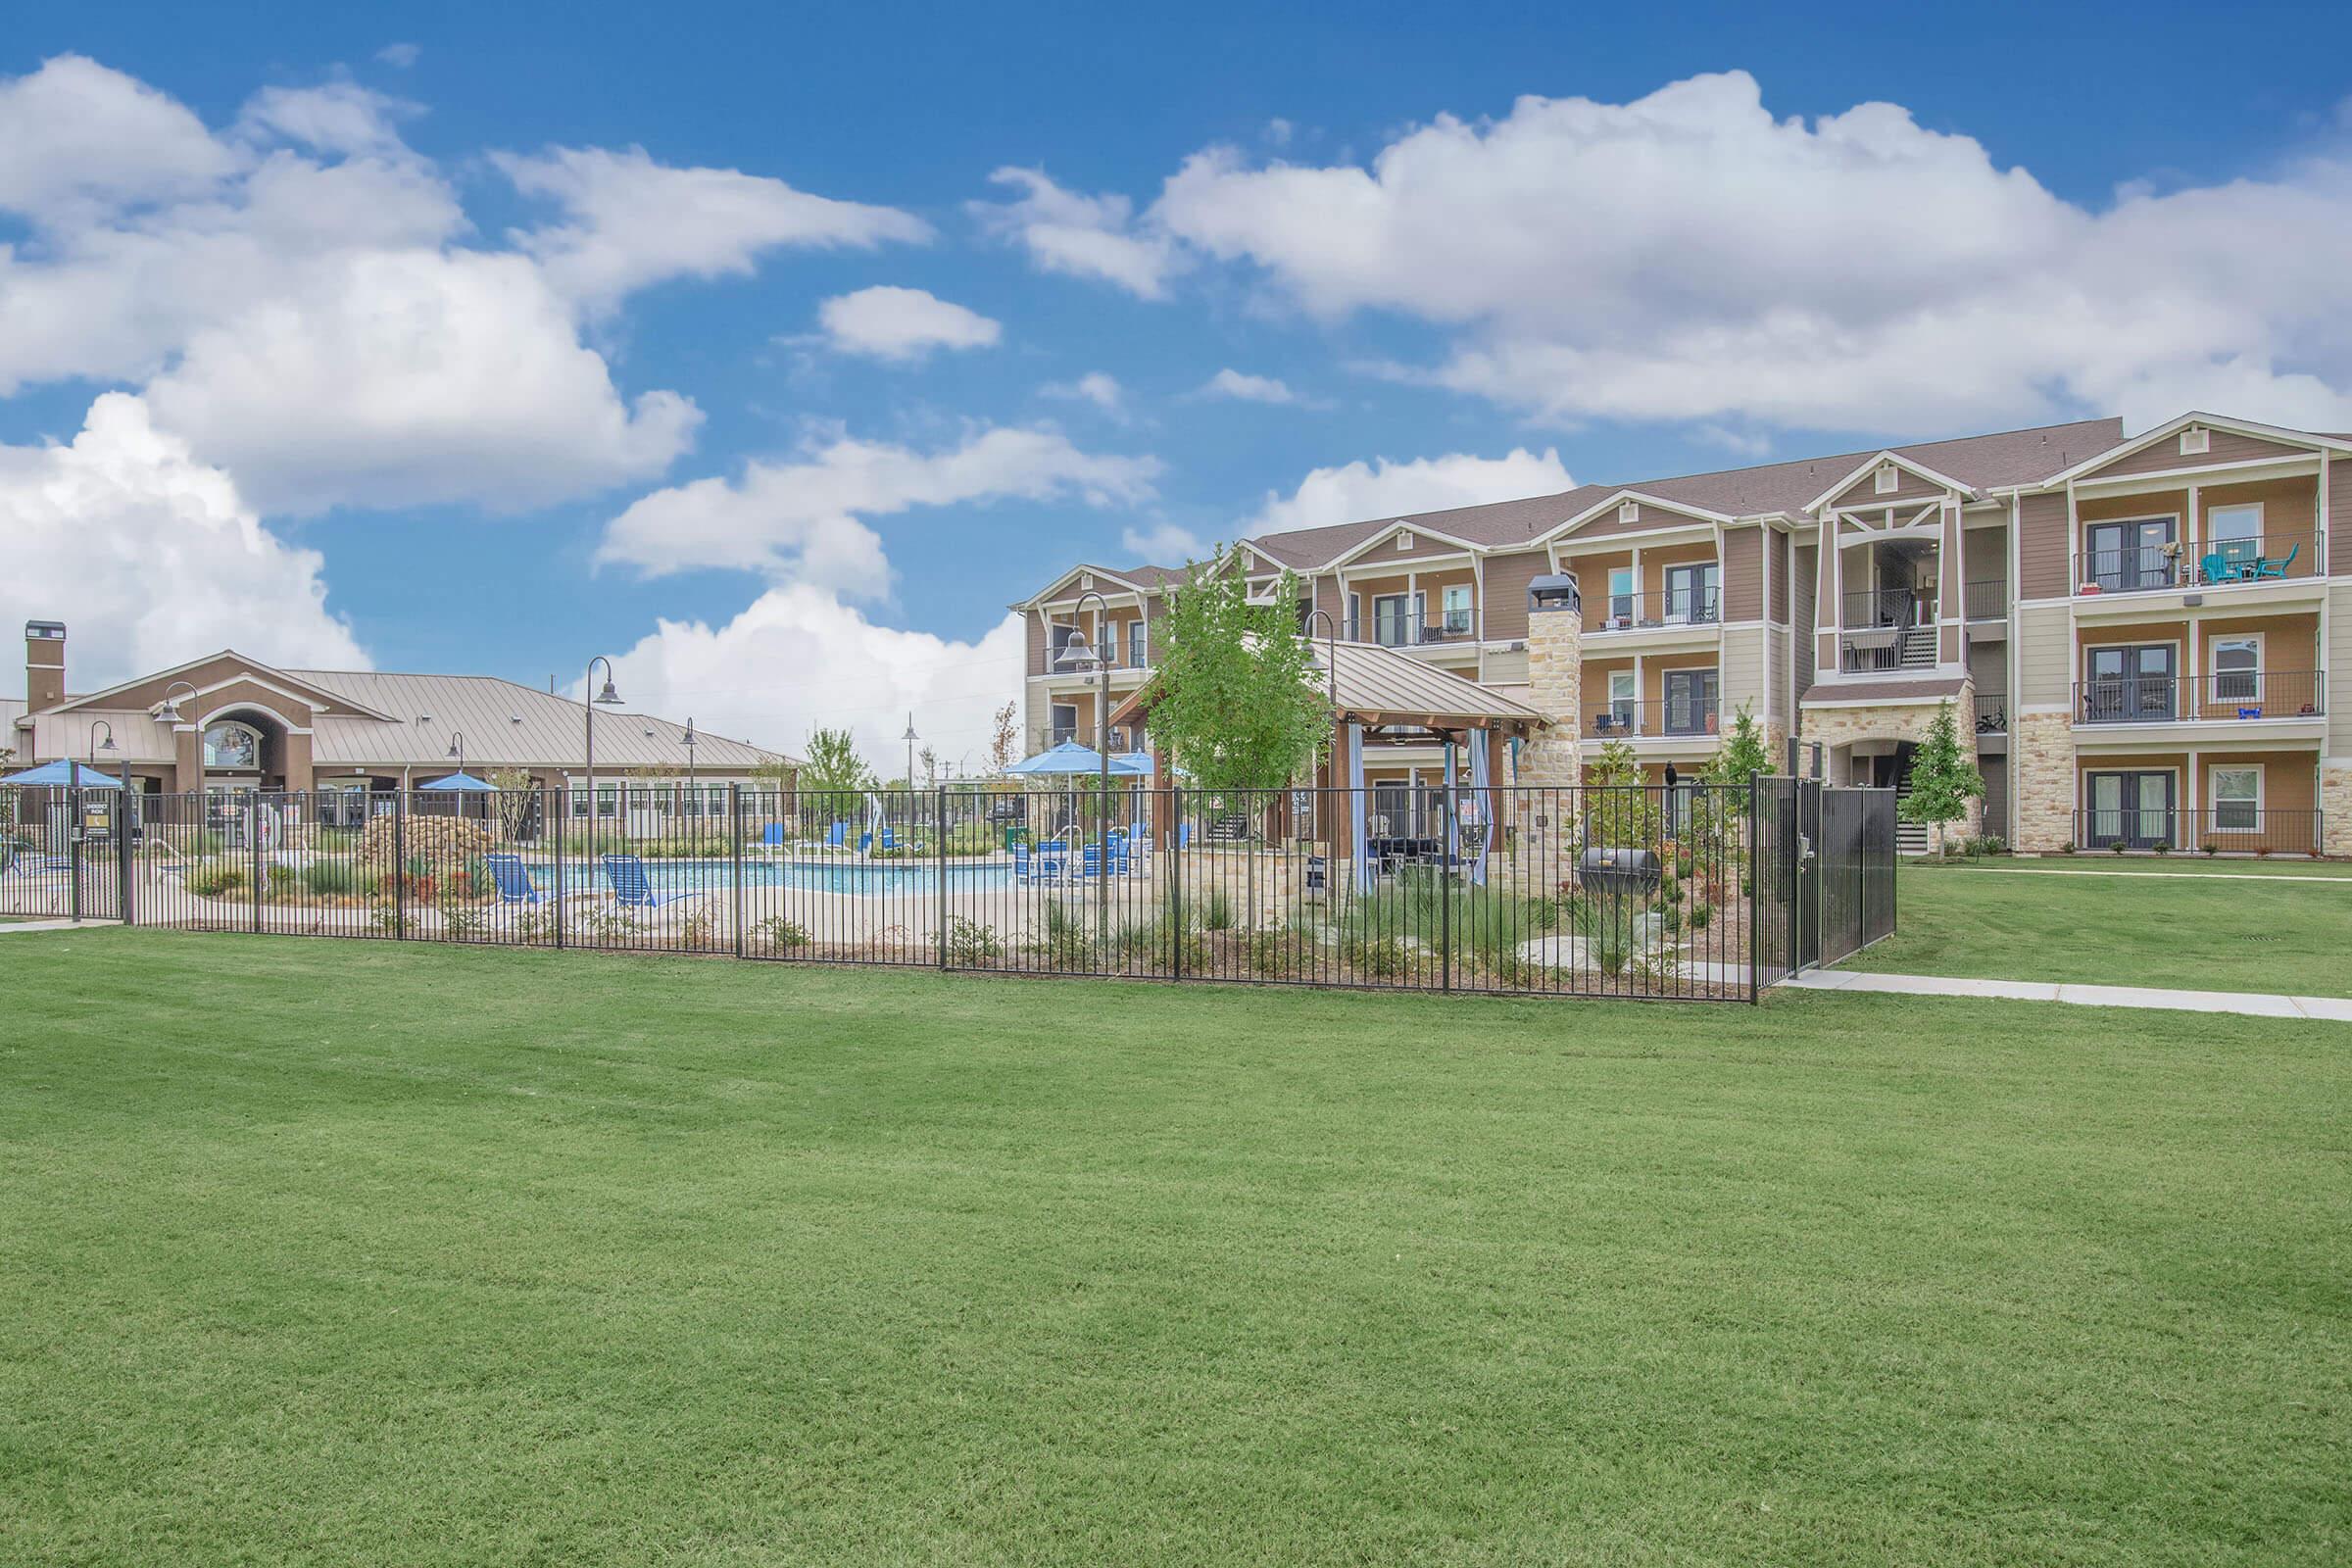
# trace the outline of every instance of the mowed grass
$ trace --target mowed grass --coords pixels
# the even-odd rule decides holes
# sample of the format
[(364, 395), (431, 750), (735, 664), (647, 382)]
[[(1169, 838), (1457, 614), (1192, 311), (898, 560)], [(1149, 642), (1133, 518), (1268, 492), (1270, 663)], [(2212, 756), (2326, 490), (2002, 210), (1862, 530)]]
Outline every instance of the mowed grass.
[(0, 1559), (13, 1563), (1395, 1562), (1663, 1564), (2340, 1563), (2352, 1542), (2351, 1031), (2326, 1025), (1993, 1003), (1790, 994), (1764, 1007), (1493, 1001), (1055, 982), (111, 930), (7, 939), (0, 1074)]
[(2162, 869), (2194, 869), (2194, 875), (2154, 876), (2147, 861), (2091, 875), (2061, 874), (2010, 859), (1977, 866), (1904, 865), (1897, 875), (1897, 932), (1845, 962), (1846, 967), (1886, 972), (2335, 997), (2352, 996), (2352, 867), (2303, 861), (2300, 876), (2274, 874), (2236, 878), (2206, 862), (2182, 862)]

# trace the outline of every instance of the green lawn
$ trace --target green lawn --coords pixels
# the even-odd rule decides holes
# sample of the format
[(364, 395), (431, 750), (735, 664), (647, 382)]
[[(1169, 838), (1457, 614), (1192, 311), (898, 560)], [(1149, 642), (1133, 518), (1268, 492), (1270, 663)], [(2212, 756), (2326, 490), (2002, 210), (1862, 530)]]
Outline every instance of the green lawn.
[(2227, 1017), (1813, 994), (1745, 1006), (1518, 1002), (1036, 981), (107, 930), (8, 939), (0, 1058), (0, 1560), (15, 1563), (1524, 1562), (1616, 1564), (2340, 1563), (2352, 1539), (2351, 1030)]
[[(1850, 959), (1845, 966), (1886, 972), (2352, 997), (2352, 881), (2239, 879), (2221, 874), (2228, 866), (2182, 860), (2159, 866), (2143, 860), (2097, 875), (2064, 875), (2031, 861), (2001, 860), (1975, 866), (1904, 865), (1897, 876), (1897, 933)], [(2345, 877), (2345, 867), (2303, 861), (2304, 877)], [(2133, 875), (2155, 869), (2191, 869), (2195, 876)]]

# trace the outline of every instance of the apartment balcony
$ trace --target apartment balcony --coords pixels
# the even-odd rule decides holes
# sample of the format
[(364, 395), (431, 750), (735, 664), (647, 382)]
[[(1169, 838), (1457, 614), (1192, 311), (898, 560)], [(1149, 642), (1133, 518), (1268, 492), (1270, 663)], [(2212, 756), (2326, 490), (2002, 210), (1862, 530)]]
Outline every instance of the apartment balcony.
[(1585, 735), (1592, 740), (1690, 740), (1714, 738), (1719, 732), (1721, 719), (1716, 706), (1697, 701), (1674, 701), (1653, 703), (1616, 702), (1587, 711)]
[(2198, 853), (2319, 856), (2325, 841), (2323, 813), (2319, 808), (2264, 808), (2229, 804), (2207, 808), (2124, 806), (2074, 811), (2073, 841), (2080, 851), (2125, 853)]
[(2074, 684), (2074, 723), (2082, 728), (2161, 724), (2235, 725), (2270, 720), (2315, 720), (2325, 715), (2325, 671), (2265, 671), (2197, 677), (2146, 674), (2086, 680)]
[(1641, 593), (1620, 593), (1594, 597), (1593, 614), (1585, 631), (1588, 636), (1618, 633), (1694, 628), (1711, 630), (1720, 624), (1722, 614), (1720, 586), (1709, 584)]
[[(1095, 746), (1099, 737), (1097, 728), (1091, 724), (1050, 726), (1042, 732), (1043, 745), (1037, 749), (1042, 750), (1072, 742), (1089, 747)], [(1132, 749), (1128, 729), (1114, 724), (1110, 729), (1110, 749), (1115, 754)]]
[(1480, 613), (1469, 608), (1427, 613), (1418, 618), (1409, 615), (1388, 614), (1348, 617), (1342, 623), (1342, 640), (1373, 643), (1387, 647), (1405, 649), (1475, 647), (1480, 640)]
[(2005, 736), (2009, 729), (2008, 702), (2005, 695), (1978, 693), (1975, 698), (1975, 726), (1978, 736)]
[(2185, 548), (2170, 543), (2153, 543), (2082, 551), (2073, 557), (2074, 592), (2078, 598), (2206, 589), (2243, 589), (2316, 581), (2322, 577), (2327, 538), (2322, 532), (2256, 535)]
[(2009, 599), (2006, 581), (1996, 578), (1969, 582), (1963, 585), (1964, 612), (1966, 619), (1972, 622), (2000, 621), (2007, 617)]

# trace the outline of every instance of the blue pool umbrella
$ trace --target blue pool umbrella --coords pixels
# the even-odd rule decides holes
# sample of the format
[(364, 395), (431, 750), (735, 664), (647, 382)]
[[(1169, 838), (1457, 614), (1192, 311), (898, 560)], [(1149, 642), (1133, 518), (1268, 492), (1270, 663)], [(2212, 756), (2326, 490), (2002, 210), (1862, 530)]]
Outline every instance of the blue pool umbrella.
[(497, 787), (473, 775), (461, 771), (416, 787), (421, 792), (479, 793), (495, 793)]
[(61, 759), (44, 763), (17, 774), (0, 779), (0, 783), (32, 787), (79, 787), (91, 789), (122, 789), (122, 780), (98, 772), (85, 763)]
[[(1102, 769), (1102, 758), (1096, 750), (1073, 741), (1068, 741), (1009, 766), (1005, 771), (1009, 774), (1024, 776), (1101, 775)], [(1108, 772), (1114, 777), (1148, 776), (1151, 771), (1150, 760), (1142, 754), (1112, 754)]]

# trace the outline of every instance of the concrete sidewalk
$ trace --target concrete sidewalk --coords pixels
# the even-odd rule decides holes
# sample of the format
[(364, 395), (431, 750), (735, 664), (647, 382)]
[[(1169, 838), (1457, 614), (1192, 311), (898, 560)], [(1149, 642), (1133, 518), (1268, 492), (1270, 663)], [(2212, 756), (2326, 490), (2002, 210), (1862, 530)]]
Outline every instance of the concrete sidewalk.
[(1828, 969), (1810, 970), (1787, 980), (1788, 987), (1802, 989), (2052, 1002), (2081, 1005), (2148, 1008), (2352, 1023), (2352, 999), (2226, 992), (1907, 975)]
[(0, 935), (15, 932), (37, 932), (61, 930), (89, 929), (105, 926), (118, 926), (120, 922), (112, 920), (90, 920), (77, 922), (67, 918), (51, 919), (0, 920)]

